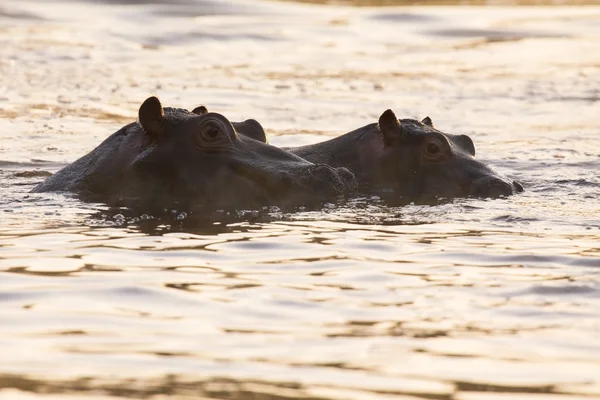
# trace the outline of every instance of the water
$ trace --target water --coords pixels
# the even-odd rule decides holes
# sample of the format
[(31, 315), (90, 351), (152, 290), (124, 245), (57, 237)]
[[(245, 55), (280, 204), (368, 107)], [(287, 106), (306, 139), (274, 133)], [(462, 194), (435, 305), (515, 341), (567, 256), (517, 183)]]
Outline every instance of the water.
[[(0, 351), (0, 399), (140, 398), (265, 399), (442, 399), (600, 399), (600, 8), (523, 8), (468, 7), (358, 8), (254, 1), (102, 2), (98, 1), (62, 2), (4, 0), (0, 8)], [(389, 107), (401, 118), (430, 116), (441, 131), (471, 134), (480, 157), (527, 188), (525, 193), (504, 200), (463, 199), (440, 205), (394, 205), (377, 198), (359, 198), (293, 213), (272, 208), (211, 216), (185, 216), (180, 209), (160, 221), (57, 194), (27, 194), (35, 183), (95, 147), (105, 137), (135, 118), (141, 101), (156, 93), (167, 106), (192, 108), (200, 103), (235, 120), (255, 117), (266, 126), (275, 145), (314, 143), (375, 121)]]

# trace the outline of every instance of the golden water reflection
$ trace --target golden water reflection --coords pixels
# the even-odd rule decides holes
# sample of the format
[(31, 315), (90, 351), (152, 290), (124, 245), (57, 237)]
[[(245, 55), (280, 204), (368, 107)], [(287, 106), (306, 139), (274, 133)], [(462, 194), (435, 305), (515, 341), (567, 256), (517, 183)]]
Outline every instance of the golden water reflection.
[(456, 6), (475, 5), (479, 6), (483, 5), (492, 6), (549, 6), (547, 5), (565, 6), (598, 5), (600, 1), (596, 0), (277, 0), (280, 1), (299, 2), (303, 3), (316, 4), (343, 5), (348, 6), (369, 7), (388, 6), (386, 7), (397, 6)]
[[(600, 210), (598, 94), (600, 90), (599, 7), (324, 7), (290, 2), (202, 1), (98, 1), (46, 2), (6, 0), (0, 9), (0, 88), (0, 398), (358, 399), (363, 400), (416, 399), (570, 399), (600, 397)], [(81, 201), (70, 194), (29, 194), (35, 184), (92, 148), (124, 124), (135, 120), (140, 102), (153, 93), (166, 105), (191, 109), (200, 103), (237, 121), (254, 117), (267, 127), (273, 144), (284, 146), (315, 142), (373, 122), (388, 107), (404, 117), (422, 118), (429, 114), (439, 129), (472, 136), (479, 156), (499, 171), (524, 183), (525, 193), (505, 199), (463, 199), (412, 203), (384, 195), (344, 199), (306, 209), (241, 210), (184, 216), (174, 209), (152, 217)]]

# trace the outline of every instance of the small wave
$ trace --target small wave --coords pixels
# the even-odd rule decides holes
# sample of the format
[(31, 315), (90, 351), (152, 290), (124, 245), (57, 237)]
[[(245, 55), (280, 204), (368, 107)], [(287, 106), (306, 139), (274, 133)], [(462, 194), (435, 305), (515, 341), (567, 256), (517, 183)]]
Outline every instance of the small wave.
[(66, 165), (66, 164), (55, 163), (55, 162), (45, 160), (33, 159), (29, 162), (19, 162), (0, 160), (0, 168), (13, 168), (32, 167), (49, 166), (60, 167)]
[(17, 172), (12, 175), (15, 177), (22, 177), (26, 178), (35, 177), (47, 177), (52, 175), (53, 174), (48, 171), (42, 170), (27, 170), (25, 171)]
[(403, 12), (401, 13), (385, 13), (373, 15), (371, 18), (379, 21), (408, 23), (413, 22), (429, 22), (438, 20), (439, 18), (429, 15), (413, 13), (407, 13)]
[(44, 19), (34, 14), (29, 12), (12, 10), (8, 10), (5, 8), (0, 8), (0, 19), (3, 18), (17, 19), (24, 20), (35, 20), (37, 21), (42, 20)]
[(142, 40), (146, 46), (152, 46), (175, 45), (185, 46), (195, 42), (208, 41), (222, 41), (224, 42), (236, 40), (249, 40), (261, 42), (266, 41), (279, 41), (282, 39), (273, 36), (254, 34), (245, 34), (241, 33), (229, 34), (222, 34), (203, 32), (185, 32), (187, 33), (163, 34), (159, 36), (153, 36), (147, 37)]
[(565, 185), (573, 185), (581, 187), (585, 187), (600, 188), (600, 182), (592, 182), (588, 180), (584, 179), (563, 179), (555, 181), (556, 184)]
[(263, 8), (257, 4), (250, 5), (238, 2), (234, 3), (228, 2), (208, 0), (78, 0), (79, 2), (88, 3), (94, 3), (108, 5), (114, 4), (132, 6), (147, 6), (152, 7), (151, 13), (162, 17), (166, 16), (183, 17), (192, 17), (214, 15), (248, 15), (259, 14)]
[(502, 222), (537, 222), (542, 220), (538, 218), (520, 216), (512, 215), (502, 215), (491, 219), (493, 220), (491, 221)]
[(535, 286), (529, 289), (530, 292), (538, 294), (549, 295), (565, 295), (582, 294), (597, 293), (599, 292), (598, 288), (595, 288), (589, 285), (572, 284), (567, 285), (539, 286)]
[(429, 35), (459, 38), (471, 38), (484, 37), (488, 42), (507, 41), (513, 41), (534, 38), (565, 38), (570, 37), (570, 35), (558, 33), (552, 33), (529, 31), (494, 30), (486, 29), (449, 28), (451, 29), (435, 29), (424, 32)]

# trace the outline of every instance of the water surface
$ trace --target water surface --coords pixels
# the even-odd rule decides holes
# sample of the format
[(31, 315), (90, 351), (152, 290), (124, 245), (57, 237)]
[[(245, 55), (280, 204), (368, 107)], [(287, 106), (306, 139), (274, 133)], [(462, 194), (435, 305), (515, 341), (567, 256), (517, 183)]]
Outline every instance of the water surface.
[[(252, 1), (93, 1), (61, 2), (5, 0), (0, 8), (0, 292), (0, 395), (3, 399), (144, 398), (377, 400), (398, 399), (567, 399), (600, 397), (600, 7), (573, 7), (347, 7)], [(290, 213), (276, 208), (180, 218), (181, 209), (156, 221), (59, 194), (28, 194), (35, 183), (94, 148), (104, 138), (135, 118), (140, 102), (155, 93), (165, 105), (190, 108), (202, 104), (235, 120), (256, 118), (266, 126), (275, 145), (314, 143), (375, 121), (387, 107), (403, 118), (431, 117), (439, 130), (472, 135), (479, 157), (526, 187), (526, 193), (504, 199), (465, 199), (434, 205), (394, 205), (373, 196)]]

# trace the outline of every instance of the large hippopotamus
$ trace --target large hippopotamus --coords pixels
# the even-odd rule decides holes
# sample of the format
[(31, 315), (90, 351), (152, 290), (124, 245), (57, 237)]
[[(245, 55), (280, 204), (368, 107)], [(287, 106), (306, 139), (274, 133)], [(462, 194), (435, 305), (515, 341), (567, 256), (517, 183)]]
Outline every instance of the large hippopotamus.
[(139, 121), (128, 124), (110, 136), (91, 152), (65, 167), (34, 188), (32, 192), (66, 191), (77, 193), (82, 199), (153, 210), (173, 207), (179, 210), (241, 208), (247, 209), (270, 205), (296, 205), (346, 193), (356, 186), (354, 175), (345, 168), (333, 168), (327, 165), (307, 161), (296, 155), (253, 138), (252, 128), (261, 125), (251, 120), (235, 124), (249, 131), (248, 135), (239, 135), (230, 121), (220, 114), (208, 112), (205, 107), (197, 107), (192, 112), (177, 108), (163, 108), (157, 97), (150, 97), (139, 108)]
[[(311, 162), (328, 164), (334, 167), (346, 167), (355, 173), (362, 192), (368, 193), (393, 190), (393, 194), (411, 199), (416, 199), (429, 196), (450, 198), (463, 197), (497, 197), (509, 195), (523, 191), (523, 187), (518, 182), (509, 180), (495, 172), (483, 162), (475, 158), (475, 148), (470, 136), (444, 133), (434, 128), (432, 120), (428, 117), (420, 121), (412, 119), (398, 119), (392, 110), (386, 110), (380, 117), (378, 123), (373, 123), (333, 139), (315, 144), (285, 149)], [(265, 140), (264, 130), (260, 132), (255, 121), (249, 124), (239, 123), (239, 131), (247, 130), (258, 140)]]

